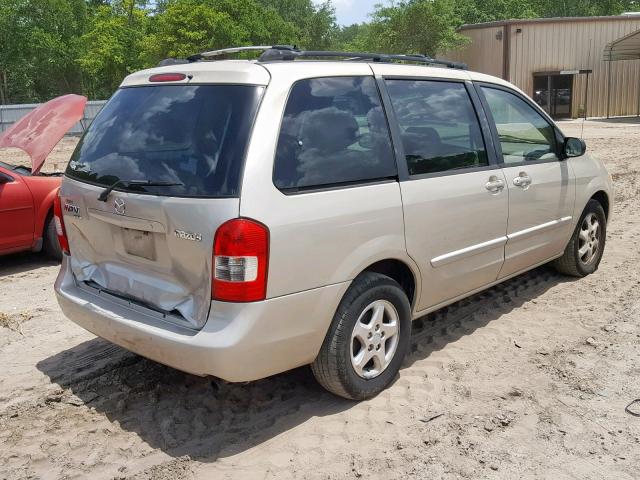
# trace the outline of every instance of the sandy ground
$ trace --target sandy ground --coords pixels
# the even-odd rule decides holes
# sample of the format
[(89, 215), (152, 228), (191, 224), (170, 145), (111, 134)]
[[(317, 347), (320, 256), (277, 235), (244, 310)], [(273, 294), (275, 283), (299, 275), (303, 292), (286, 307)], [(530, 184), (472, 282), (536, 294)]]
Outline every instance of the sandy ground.
[[(621, 479), (640, 478), (640, 419), (624, 412), (625, 406), (640, 395), (640, 196), (639, 123), (622, 120), (609, 122), (589, 121), (583, 130), (591, 150), (606, 162), (616, 181), (616, 203), (603, 263), (598, 273), (581, 280), (563, 277), (545, 266), (416, 322), (411, 354), (394, 385), (372, 401), (354, 403), (335, 398), (316, 385), (307, 367), (246, 385), (231, 385), (184, 374), (137, 356), (92, 336), (62, 317), (51, 287), (59, 267), (37, 255), (15, 255), (0, 260), (0, 478), (121, 478), (154, 479), (306, 478), (319, 479), (368, 478), (542, 478)], [(561, 124), (566, 133), (580, 133), (580, 121)], [(63, 160), (72, 141), (55, 154)]]
[[(45, 173), (62, 172), (66, 169), (69, 158), (79, 139), (79, 136), (70, 136), (64, 138), (60, 141), (49, 155), (41, 170)], [(15, 165), (21, 165), (31, 167), (31, 162), (30, 157), (22, 150), (15, 148), (2, 148), (0, 151), (0, 160)]]

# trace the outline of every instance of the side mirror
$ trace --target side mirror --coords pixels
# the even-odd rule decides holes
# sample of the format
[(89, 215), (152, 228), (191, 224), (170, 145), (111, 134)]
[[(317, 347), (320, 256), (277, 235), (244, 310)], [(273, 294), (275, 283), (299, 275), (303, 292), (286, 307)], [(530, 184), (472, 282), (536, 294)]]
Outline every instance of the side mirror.
[(572, 137), (565, 138), (563, 150), (564, 154), (567, 158), (579, 157), (584, 155), (587, 149), (586, 144), (583, 140), (578, 138)]
[(0, 172), (0, 185), (8, 183), (14, 180), (13, 179), (13, 178), (5, 174)]

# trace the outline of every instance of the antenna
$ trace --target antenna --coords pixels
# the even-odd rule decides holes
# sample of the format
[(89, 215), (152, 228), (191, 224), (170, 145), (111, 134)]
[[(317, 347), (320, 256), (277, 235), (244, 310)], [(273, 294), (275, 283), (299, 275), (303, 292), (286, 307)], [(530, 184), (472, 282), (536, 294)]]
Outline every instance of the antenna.
[[(588, 101), (589, 75), (591, 73), (586, 73), (585, 97), (584, 112), (582, 119), (580, 139), (584, 140), (583, 135), (584, 137), (584, 128), (587, 116)], [(588, 65), (590, 65), (590, 62), (592, 50), (593, 37), (589, 39), (588, 56)]]

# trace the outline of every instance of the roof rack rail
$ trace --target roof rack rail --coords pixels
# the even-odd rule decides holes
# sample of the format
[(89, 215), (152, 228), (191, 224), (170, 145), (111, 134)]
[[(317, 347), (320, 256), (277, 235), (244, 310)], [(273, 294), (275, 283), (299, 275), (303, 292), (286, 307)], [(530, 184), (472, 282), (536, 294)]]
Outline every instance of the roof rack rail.
[(200, 60), (229, 54), (253, 51), (260, 51), (264, 52), (276, 48), (296, 48), (289, 46), (244, 46), (242, 47), (233, 47), (215, 50), (204, 52), (187, 57), (190, 62), (194, 62)]
[(415, 54), (408, 55), (396, 54), (329, 51), (314, 51), (300, 50), (296, 46), (286, 45), (276, 45), (272, 46), (255, 46), (233, 47), (199, 53), (186, 58), (189, 63), (224, 55), (253, 51), (262, 52), (257, 61), (263, 62), (278, 61), (291, 61), (301, 58), (343, 58), (350, 61), (358, 61), (369, 60), (375, 62), (389, 62), (396, 61), (418, 63), (429, 65), (439, 65), (456, 69), (468, 69), (467, 65), (463, 63), (437, 59), (425, 55)]
[(370, 60), (374, 62), (382, 62), (399, 61), (417, 63), (421, 63), (429, 65), (441, 65), (449, 68), (462, 69), (466, 70), (468, 68), (466, 64), (457, 62), (435, 59), (426, 55), (414, 54), (391, 54), (375, 53), (353, 52), (327, 51), (311, 51), (299, 50), (295, 47), (283, 46), (276, 46), (267, 50), (259, 57), (259, 61), (266, 62), (271, 61), (294, 60), (298, 58), (344, 58), (351, 61), (364, 60)]

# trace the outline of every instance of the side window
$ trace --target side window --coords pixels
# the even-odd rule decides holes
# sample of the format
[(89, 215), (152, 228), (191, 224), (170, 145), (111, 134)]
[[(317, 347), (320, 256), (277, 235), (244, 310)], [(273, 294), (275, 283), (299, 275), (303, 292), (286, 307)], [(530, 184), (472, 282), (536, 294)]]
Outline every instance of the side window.
[(398, 120), (408, 168), (410, 175), (417, 175), (484, 166), (488, 165), (488, 158), (478, 119), (464, 83), (417, 80), (387, 80), (386, 82), (393, 107)]
[(495, 122), (501, 146), (505, 165), (527, 161), (548, 160), (557, 160), (555, 133), (553, 128), (544, 118), (522, 99), (515, 95), (505, 91), (487, 87), (482, 87), (488, 105)]
[(286, 108), (279, 138), (275, 161), (273, 179), (276, 187), (283, 190), (318, 187), (381, 179), (397, 176), (397, 172), (388, 129), (375, 81), (372, 77), (328, 77), (299, 81), (293, 86)]

